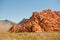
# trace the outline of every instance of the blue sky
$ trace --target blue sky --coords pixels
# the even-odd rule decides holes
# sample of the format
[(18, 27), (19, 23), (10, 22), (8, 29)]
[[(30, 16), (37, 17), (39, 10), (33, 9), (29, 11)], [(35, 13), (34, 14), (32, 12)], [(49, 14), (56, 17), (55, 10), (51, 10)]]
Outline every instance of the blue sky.
[(49, 9), (50, 7), (50, 9), (60, 11), (60, 0), (0, 0), (0, 20), (3, 20), (7, 19), (11, 21), (19, 23), (17, 22), (19, 22), (24, 18), (28, 18), (33, 14), (31, 13), (36, 11), (39, 12), (43, 10)]

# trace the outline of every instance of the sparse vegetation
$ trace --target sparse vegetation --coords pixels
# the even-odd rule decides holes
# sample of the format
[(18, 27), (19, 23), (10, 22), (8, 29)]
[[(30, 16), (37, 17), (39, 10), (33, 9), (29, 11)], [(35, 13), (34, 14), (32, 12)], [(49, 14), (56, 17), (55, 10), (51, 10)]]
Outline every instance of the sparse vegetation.
[(0, 40), (60, 40), (60, 32), (42, 32), (40, 33), (0, 33)]

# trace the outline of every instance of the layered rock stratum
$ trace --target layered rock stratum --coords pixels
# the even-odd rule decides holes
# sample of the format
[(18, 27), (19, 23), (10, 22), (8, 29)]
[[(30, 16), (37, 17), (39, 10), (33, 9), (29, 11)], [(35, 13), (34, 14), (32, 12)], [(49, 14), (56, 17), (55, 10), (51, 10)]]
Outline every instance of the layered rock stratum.
[(21, 24), (15, 24), (8, 30), (11, 32), (60, 32), (60, 11), (53, 11), (49, 9), (48, 10), (44, 10), (41, 12), (33, 12), (33, 14), (29, 19), (25, 19)]

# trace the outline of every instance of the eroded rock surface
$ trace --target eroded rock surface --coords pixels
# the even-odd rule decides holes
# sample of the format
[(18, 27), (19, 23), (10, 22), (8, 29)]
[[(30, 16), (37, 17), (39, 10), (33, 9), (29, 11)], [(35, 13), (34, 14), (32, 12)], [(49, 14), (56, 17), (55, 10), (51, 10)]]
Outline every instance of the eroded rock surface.
[[(18, 24), (13, 25), (11, 29), (8, 31), (13, 32), (15, 31), (16, 32), (45, 32), (43, 31), (50, 32), (59, 32), (60, 30), (60, 12), (58, 11), (53, 11), (49, 9), (48, 10), (44, 10), (41, 12), (33, 12), (33, 14), (30, 18), (26, 20), (21, 24), (18, 25)], [(18, 31), (16, 31), (16, 30), (17, 30)]]

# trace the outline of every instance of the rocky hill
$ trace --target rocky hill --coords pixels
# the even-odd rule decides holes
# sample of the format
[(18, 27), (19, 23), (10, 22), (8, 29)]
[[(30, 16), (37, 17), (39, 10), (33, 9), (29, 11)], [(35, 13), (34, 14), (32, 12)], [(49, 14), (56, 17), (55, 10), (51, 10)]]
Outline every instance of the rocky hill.
[(0, 20), (0, 32), (7, 32), (13, 25), (13, 23), (11, 21), (7, 20)]
[(58, 11), (53, 11), (49, 9), (48, 10), (44, 10), (41, 12), (33, 12), (33, 15), (28, 19), (22, 22), (24, 23), (21, 24), (14, 24), (9, 31), (12, 32), (60, 32), (60, 12)]
[(24, 18), (17, 24), (23, 24), (24, 22), (24, 21), (28, 20)]

